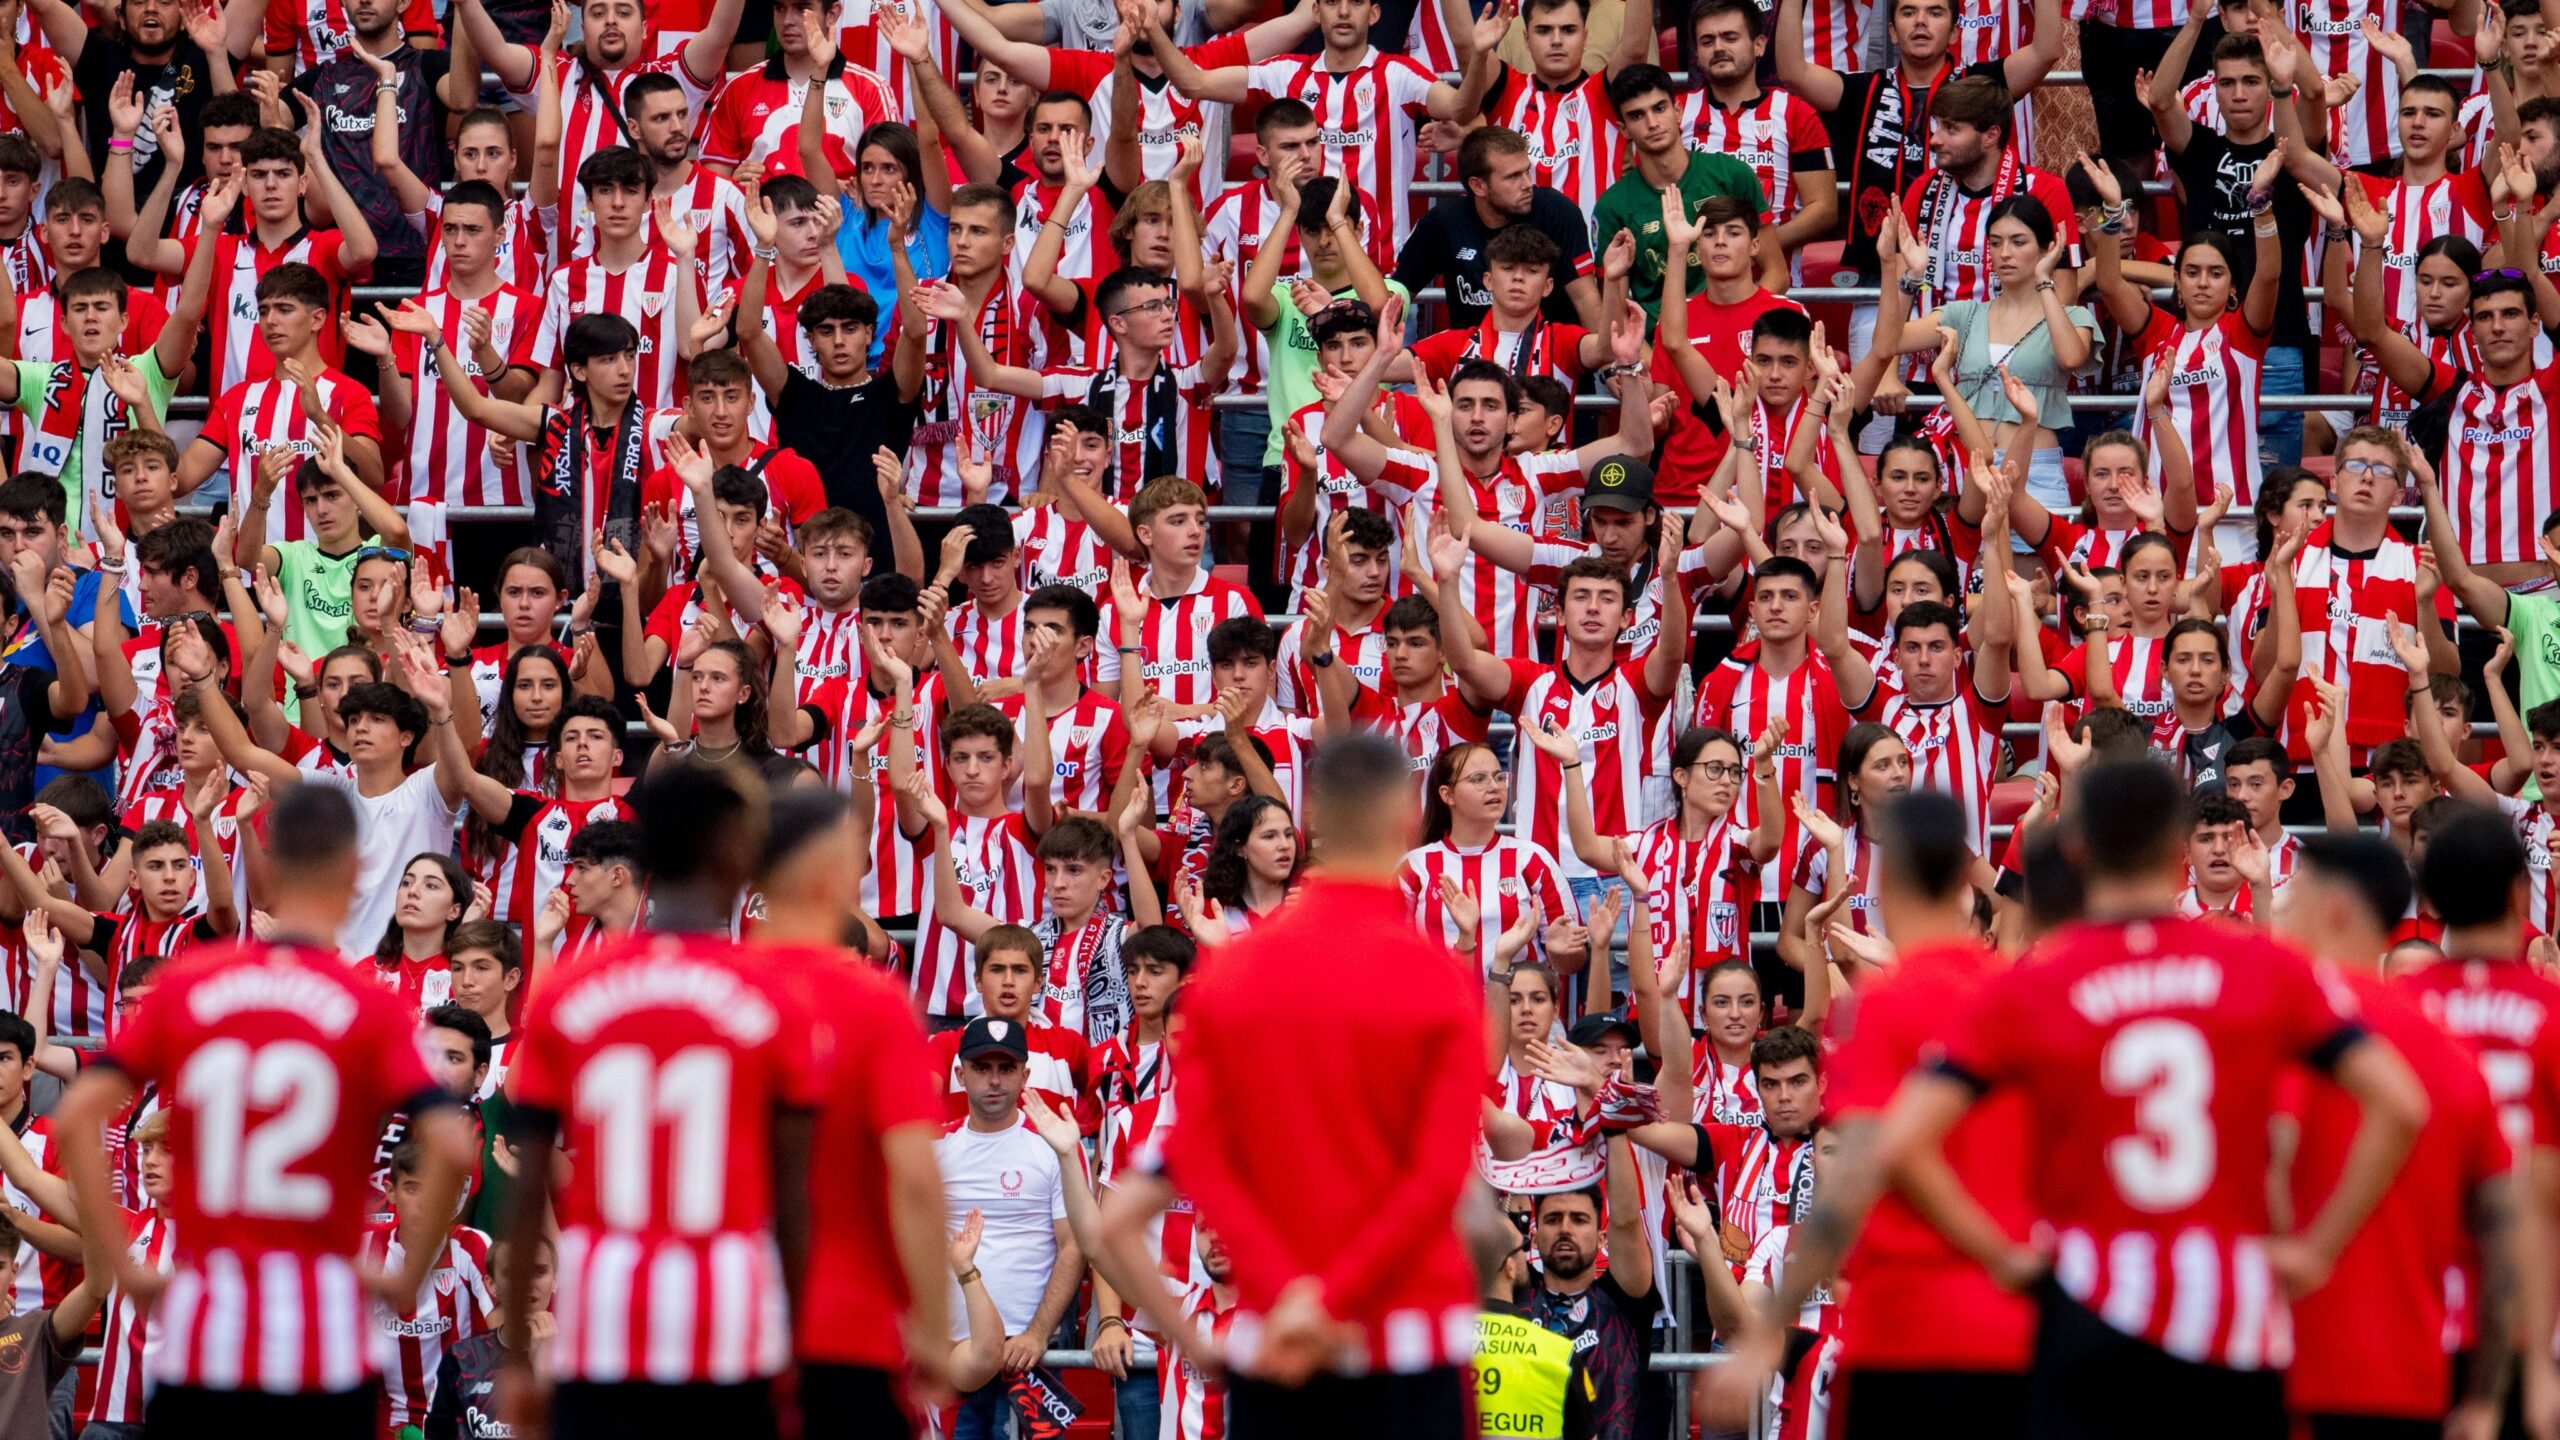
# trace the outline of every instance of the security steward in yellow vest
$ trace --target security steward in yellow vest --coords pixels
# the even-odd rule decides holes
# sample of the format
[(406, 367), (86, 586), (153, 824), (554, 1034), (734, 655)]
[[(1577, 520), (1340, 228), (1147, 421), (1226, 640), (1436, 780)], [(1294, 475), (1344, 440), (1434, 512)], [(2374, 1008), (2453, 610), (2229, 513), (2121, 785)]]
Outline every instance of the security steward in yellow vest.
[(1586, 1440), (1592, 1433), (1593, 1384), (1574, 1341), (1548, 1330), (1505, 1300), (1488, 1300), (1478, 1319), (1478, 1347), (1470, 1366), (1480, 1436), (1488, 1440)]

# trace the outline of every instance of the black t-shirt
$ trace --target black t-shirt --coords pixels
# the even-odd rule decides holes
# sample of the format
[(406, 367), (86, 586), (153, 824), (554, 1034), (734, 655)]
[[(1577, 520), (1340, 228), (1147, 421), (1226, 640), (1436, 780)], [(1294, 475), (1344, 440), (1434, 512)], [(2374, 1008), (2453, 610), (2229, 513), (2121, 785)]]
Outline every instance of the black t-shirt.
[[(1496, 229), (1485, 225), (1471, 196), (1463, 194), (1442, 199), (1422, 216), (1398, 257), (1394, 278), (1415, 293), (1434, 283), (1446, 285), (1450, 328), (1473, 328), (1490, 309), (1484, 252)], [(1578, 323), (1579, 318), (1566, 289), (1592, 265), (1590, 227), (1581, 210), (1551, 187), (1534, 187), (1529, 214), (1511, 223), (1530, 226), (1547, 234), (1559, 251), (1543, 313), (1549, 321)]]
[(181, 35), (168, 59), (158, 63), (140, 63), (120, 40), (92, 30), (84, 42), (72, 76), (79, 93), (93, 99), (82, 107), (84, 140), (94, 167), (102, 174), (114, 128), (104, 100), (123, 71), (133, 71), (136, 93), (145, 99), (145, 122), (133, 139), (133, 179), (138, 205), (157, 181), (161, 166), (158, 142), (150, 119), (162, 105), (176, 104), (182, 133), (191, 139), (179, 177), (181, 185), (201, 176), (201, 112), (211, 93), (211, 71), (205, 52)]
[[(2233, 253), (2235, 294), (2245, 293), (2254, 263), (2254, 238), (2247, 200), (2252, 175), (2274, 148), (2273, 136), (2247, 145), (2236, 144), (2215, 130), (2195, 125), (2186, 149), (2170, 158), (2185, 195), (2184, 222), (2190, 230), (2216, 230), (2238, 237)], [(2314, 341), (2308, 322), (2302, 258), (2314, 216), (2295, 179), (2280, 172), (2274, 186), (2274, 212), (2279, 228), (2280, 280), (2271, 344), (2303, 348)]]
[[(322, 111), (322, 148), (335, 174), (367, 217), (384, 259), (424, 259), (426, 238), (406, 220), (396, 192), (379, 174), (370, 155), (376, 112), (374, 71), (349, 51), (295, 78), (294, 88), (312, 97)], [(396, 66), (400, 78), (401, 160), (427, 187), (440, 187), (445, 177), (447, 110), (439, 90), (451, 64), (446, 50), (423, 50), (403, 43), (386, 57)], [(315, 214), (325, 209), (315, 198), (307, 205)]]
[(36, 839), (34, 827), (24, 813), (33, 799), (33, 781), (40, 739), (55, 730), (58, 720), (51, 708), (50, 688), (56, 676), (53, 671), (0, 661), (0, 840), (18, 844)]
[(1653, 1319), (1663, 1306), (1659, 1293), (1650, 1287), (1640, 1296), (1628, 1295), (1614, 1272), (1600, 1275), (1587, 1289), (1575, 1294), (1557, 1293), (1541, 1282), (1532, 1293), (1531, 1316), (1542, 1327), (1573, 1340), (1590, 1377), (1594, 1391), (1592, 1435), (1598, 1440), (1634, 1440), (1647, 1357), (1652, 1347)]
[(887, 544), (887, 515), (877, 487), (874, 455), (882, 446), (903, 455), (916, 421), (917, 406), (901, 400), (895, 375), (884, 368), (860, 385), (839, 389), (827, 386), (792, 367), (778, 403), (774, 405), (775, 443), (806, 458), (819, 474), (828, 504), (852, 510), (871, 524), (877, 544)]
[(1912, 87), (1904, 84), (1899, 66), (1841, 74), (1842, 96), (1838, 107), (1826, 116), (1834, 158), (1846, 158), (1852, 183), (1848, 236), (1841, 263), (1868, 283), (1874, 283), (1880, 271), (1874, 242), (1885, 214), (1930, 170), (1927, 114), (1932, 97), (1950, 80), (1982, 75), (2006, 83), (2003, 62), (1994, 60), (1947, 70), (1932, 87)]

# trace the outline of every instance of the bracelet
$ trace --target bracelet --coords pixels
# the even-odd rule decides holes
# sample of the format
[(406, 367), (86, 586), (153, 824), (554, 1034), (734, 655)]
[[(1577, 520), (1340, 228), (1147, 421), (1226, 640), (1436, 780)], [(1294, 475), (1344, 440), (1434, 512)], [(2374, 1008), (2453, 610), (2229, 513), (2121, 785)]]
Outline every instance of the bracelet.
[(2272, 206), (2274, 197), (2272, 191), (2250, 191), (2247, 197), (2248, 212), (2253, 218), (2268, 213)]
[(1919, 296), (1926, 288), (1926, 282), (1924, 278), (1914, 275), (1905, 275), (1900, 278), (1898, 283), (1902, 293), (1908, 296)]
[(1569, 770), (1582, 768), (1584, 761), (1577, 759), (1569, 763), (1560, 765), (1560, 770)]
[(770, 264), (778, 261), (778, 245), (758, 245), (751, 247), (751, 254), (753, 258), (763, 260)]
[(451, 724), (454, 717), (450, 712), (440, 719), (430, 719), (431, 727), (447, 725)]
[(2493, 221), (2500, 224), (2509, 223), (2516, 219), (2519, 212), (2514, 207), (2510, 207), (2506, 213), (2500, 214), (2493, 210), (2492, 217)]
[(1145, 647), (1141, 645), (1122, 644), (1115, 647), (1117, 652), (1123, 654), (1143, 654)]
[(1120, 1316), (1104, 1316), (1097, 1324), (1097, 1340), (1107, 1327), (1116, 1326), (1125, 1331), (1129, 1328), (1126, 1323)]
[(111, 152), (118, 151), (130, 151), (134, 149), (135, 142), (128, 138), (111, 138), (109, 145)]
[(978, 1266), (973, 1266), (955, 1276), (955, 1283), (959, 1286), (964, 1287), (981, 1279), (981, 1272)]
[(304, 700), (316, 699), (320, 693), (317, 684), (294, 684), (291, 691), (297, 699)]
[(2271, 220), (2261, 217), (2260, 222), (2253, 225), (2253, 236), (2260, 238), (2273, 238), (2280, 234), (2280, 227)]
[(95, 567), (100, 573), (117, 575), (121, 576), (127, 574), (129, 563), (126, 557), (118, 556), (111, 560), (102, 555)]
[(2271, 98), (2280, 99), (2292, 98), (2295, 93), (2295, 87), (2289, 87), (2281, 91), (2274, 90), (2271, 86), (2269, 93)]
[(2324, 226), (2324, 236), (2329, 242), (2342, 243), (2354, 238), (2354, 231), (2350, 226), (2340, 224)]
[(1063, 220), (1054, 215), (1044, 218), (1043, 225), (1057, 225), (1063, 234), (1068, 228)]
[(2048, 293), (2056, 291), (2058, 287), (2057, 282), (2051, 279), (2045, 279), (2037, 282), (2034, 288), (2037, 293)]
[(467, 652), (458, 656), (451, 653), (446, 654), (445, 661), (448, 668), (468, 668), (474, 664), (474, 658)]
[(893, 712), (889, 718), (889, 723), (893, 728), (914, 729), (916, 722), (916, 718), (913, 709)]
[(416, 616), (411, 620), (409, 628), (411, 633), (430, 636), (440, 634), (442, 626), (441, 618), (432, 616)]

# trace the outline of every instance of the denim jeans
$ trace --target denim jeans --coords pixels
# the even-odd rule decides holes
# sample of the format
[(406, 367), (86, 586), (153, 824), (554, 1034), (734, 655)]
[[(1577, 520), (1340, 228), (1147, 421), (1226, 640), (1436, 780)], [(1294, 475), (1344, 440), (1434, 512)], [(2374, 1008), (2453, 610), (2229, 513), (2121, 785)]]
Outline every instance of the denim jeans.
[(1014, 1428), (1009, 1393), (1009, 1378), (1000, 1376), (988, 1384), (960, 1396), (955, 1409), (951, 1434), (952, 1440), (999, 1440), (1011, 1434)]
[[(1118, 1440), (1157, 1440), (1161, 1422), (1161, 1379), (1159, 1371), (1134, 1369), (1124, 1378), (1114, 1383)], [(1159, 1349), (1156, 1360), (1160, 1367), (1180, 1363), (1174, 1355)]]
[[(1594, 946), (1607, 944), (1613, 947), (1608, 960), (1613, 994), (1623, 996), (1629, 993), (1628, 977), (1622, 952), (1628, 933), (1629, 909), (1622, 906), (1615, 929), (1607, 936), (1593, 935)], [(1576, 907), (1586, 922), (1590, 919), (1594, 908), (1608, 892), (1615, 890), (1623, 893), (1623, 882), (1615, 876), (1591, 875), (1571, 878), (1569, 886)]]
[[(2300, 464), (2303, 444), (2303, 411), (2261, 408), (2259, 419), (2261, 464), (2269, 466)], [(2270, 346), (2262, 363), (2259, 393), (2263, 396), (2308, 394), (2305, 352), (2297, 346)], [(2211, 498), (2199, 496), (2200, 503)]]

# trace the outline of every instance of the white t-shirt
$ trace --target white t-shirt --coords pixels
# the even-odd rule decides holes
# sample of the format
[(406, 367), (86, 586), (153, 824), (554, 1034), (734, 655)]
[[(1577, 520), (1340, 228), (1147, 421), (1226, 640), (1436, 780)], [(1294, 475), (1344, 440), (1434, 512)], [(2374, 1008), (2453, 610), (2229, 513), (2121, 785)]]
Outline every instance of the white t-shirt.
[(452, 854), (459, 811), (444, 802), (431, 764), (412, 773), (396, 789), (371, 798), (361, 794), (353, 774), (311, 773), (304, 782), (341, 790), (353, 804), (358, 818), (359, 874), (353, 904), (337, 935), (338, 948), (345, 957), (372, 956), (393, 917), (400, 875), (409, 861), (422, 853)]
[[(945, 1188), (949, 1227), (956, 1230), (973, 1207), (981, 1212), (985, 1230), (975, 1259), (1009, 1336), (1024, 1332), (1032, 1320), (1057, 1258), (1055, 1222), (1066, 1218), (1058, 1156), (1026, 1122), (999, 1132), (980, 1132), (963, 1123), (936, 1142), (936, 1157)], [(966, 1306), (955, 1283), (952, 1296), (955, 1341), (967, 1338)]]

